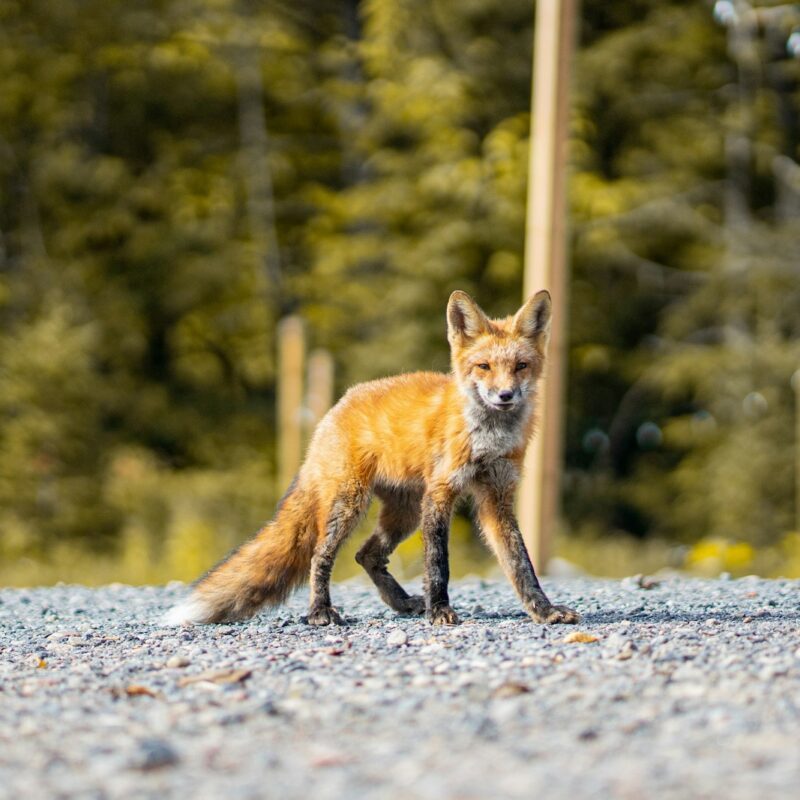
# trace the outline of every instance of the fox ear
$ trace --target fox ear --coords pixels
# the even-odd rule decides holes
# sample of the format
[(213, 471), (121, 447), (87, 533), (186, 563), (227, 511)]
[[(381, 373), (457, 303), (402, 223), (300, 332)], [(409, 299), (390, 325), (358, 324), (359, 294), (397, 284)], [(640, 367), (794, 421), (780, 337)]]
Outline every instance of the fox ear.
[(448, 340), (452, 345), (465, 339), (474, 338), (489, 329), (489, 321), (485, 314), (470, 296), (465, 292), (458, 290), (452, 293), (449, 299), (447, 310)]
[(546, 341), (546, 337), (549, 333), (551, 318), (551, 298), (549, 292), (545, 290), (541, 290), (528, 300), (515, 315), (513, 321), (514, 330), (519, 334), (528, 338), (536, 340), (542, 338)]

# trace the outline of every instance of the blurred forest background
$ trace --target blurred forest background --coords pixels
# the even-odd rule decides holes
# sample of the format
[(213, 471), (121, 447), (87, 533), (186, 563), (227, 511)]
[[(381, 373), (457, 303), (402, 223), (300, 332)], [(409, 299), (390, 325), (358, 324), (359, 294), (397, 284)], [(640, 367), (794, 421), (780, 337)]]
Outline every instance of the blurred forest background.
[[(271, 516), (275, 495), (275, 323), (288, 312), (303, 316), (311, 344), (331, 349), (339, 393), (354, 381), (415, 369), (448, 369), (443, 310), (450, 290), (466, 289), (494, 314), (513, 312), (521, 299), (534, 5), (530, 0), (0, 0), (0, 583), (190, 579)], [(569, 380), (563, 530), (555, 549), (563, 558), (608, 574), (673, 567), (800, 576), (796, 469), (800, 302), (800, 15), (789, 6), (742, 18), (743, 3), (583, 0), (571, 112)], [(465, 517), (455, 524), (457, 572), (487, 568)], [(413, 572), (419, 537), (400, 556)]]

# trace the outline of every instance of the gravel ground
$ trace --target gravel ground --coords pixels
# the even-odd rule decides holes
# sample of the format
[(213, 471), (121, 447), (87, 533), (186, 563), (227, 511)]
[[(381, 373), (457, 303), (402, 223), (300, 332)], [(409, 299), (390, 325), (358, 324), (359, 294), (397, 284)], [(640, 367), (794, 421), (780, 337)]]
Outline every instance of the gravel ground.
[(158, 619), (187, 589), (181, 585), (138, 588), (116, 585), (94, 590), (76, 586), (0, 591), (0, 796), (7, 798), (377, 798), (531, 798), (545, 792), (548, 798), (788, 798), (800, 792), (800, 581), (748, 579), (707, 581), (670, 578), (651, 588), (645, 580), (564, 579), (545, 582), (551, 597), (584, 613), (581, 625), (542, 627), (527, 621), (507, 584), (474, 580), (455, 583), (450, 596), (463, 621), (459, 627), (434, 629), (420, 619), (398, 618), (381, 604), (370, 587), (356, 582), (334, 586), (334, 599), (350, 622), (343, 628), (310, 628), (302, 623), (306, 595), (298, 594), (287, 606), (243, 624), (188, 628), (162, 628)]

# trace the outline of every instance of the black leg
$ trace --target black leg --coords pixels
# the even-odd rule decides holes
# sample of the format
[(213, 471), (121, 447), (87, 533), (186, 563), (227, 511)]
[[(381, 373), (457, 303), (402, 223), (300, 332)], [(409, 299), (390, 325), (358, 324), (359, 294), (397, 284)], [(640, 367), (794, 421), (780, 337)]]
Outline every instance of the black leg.
[(308, 622), (313, 625), (343, 624), (343, 620), (337, 611), (332, 607), (330, 595), (330, 578), (336, 554), (340, 546), (357, 525), (369, 502), (369, 494), (365, 490), (337, 498), (329, 515), (325, 535), (318, 545), (312, 558), (310, 580), (310, 603)]
[(432, 624), (458, 624), (458, 617), (450, 606), (448, 593), (449, 573), (449, 561), (448, 546), (449, 528), (454, 498), (448, 493), (428, 493), (423, 500), (422, 511), (422, 528), (425, 556), (424, 586), (427, 617)]
[(416, 529), (420, 518), (420, 494), (400, 491), (378, 493), (384, 502), (376, 529), (357, 553), (356, 561), (363, 566), (378, 589), (381, 597), (387, 605), (399, 613), (417, 615), (424, 613), (425, 609), (424, 599), (419, 596), (410, 596), (387, 569), (389, 557), (396, 547)]
[(475, 492), (478, 503), (478, 515), (481, 528), (497, 556), (502, 567), (523, 603), (524, 608), (534, 621), (549, 623), (575, 623), (581, 618), (576, 612), (564, 606), (553, 605), (542, 590), (527, 551), (513, 511), (513, 491), (503, 492), (493, 487)]

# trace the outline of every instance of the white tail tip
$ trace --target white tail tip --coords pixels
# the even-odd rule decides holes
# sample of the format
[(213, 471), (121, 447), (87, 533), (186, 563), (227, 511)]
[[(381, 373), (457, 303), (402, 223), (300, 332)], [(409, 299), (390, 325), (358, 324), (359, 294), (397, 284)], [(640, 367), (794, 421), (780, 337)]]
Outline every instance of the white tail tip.
[(192, 595), (188, 599), (171, 609), (163, 618), (163, 624), (170, 626), (175, 626), (197, 624), (201, 624), (207, 621), (210, 615), (210, 609), (204, 600), (196, 595)]

